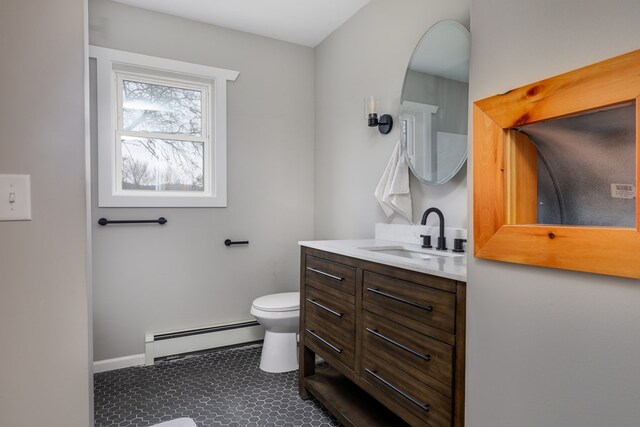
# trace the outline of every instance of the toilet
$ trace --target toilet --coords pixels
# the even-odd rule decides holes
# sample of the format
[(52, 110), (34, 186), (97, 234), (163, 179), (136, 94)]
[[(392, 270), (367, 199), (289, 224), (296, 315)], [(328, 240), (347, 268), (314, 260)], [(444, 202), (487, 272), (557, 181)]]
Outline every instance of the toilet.
[(300, 292), (288, 292), (268, 295), (257, 298), (253, 302), (250, 312), (266, 330), (264, 340), (260, 364), (260, 369), (266, 372), (277, 373), (292, 371), (298, 369), (297, 340), (297, 335), (299, 327), (299, 308)]

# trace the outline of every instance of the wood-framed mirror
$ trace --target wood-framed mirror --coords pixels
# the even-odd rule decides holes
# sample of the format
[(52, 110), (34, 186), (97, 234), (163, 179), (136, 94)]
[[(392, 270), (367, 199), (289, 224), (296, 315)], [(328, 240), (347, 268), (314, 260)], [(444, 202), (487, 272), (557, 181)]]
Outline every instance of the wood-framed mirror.
[[(640, 210), (635, 192), (638, 186), (638, 171), (640, 167), (640, 137), (637, 129), (640, 118), (640, 54), (639, 50), (475, 102), (473, 106), (473, 169), (474, 253), (475, 257), (518, 263), (635, 278), (640, 278)], [(571, 123), (569, 127), (592, 122), (596, 116), (605, 118), (595, 132), (612, 150), (626, 149), (608, 168), (601, 168), (604, 157), (593, 156), (592, 164), (576, 170), (574, 182), (578, 182), (580, 173), (591, 173), (599, 168), (604, 171), (604, 176), (597, 181), (603, 192), (610, 191), (610, 204), (590, 216), (591, 221), (581, 220), (585, 215), (576, 214), (571, 221), (564, 219), (545, 224), (540, 210), (542, 177), (541, 156), (544, 152), (539, 130), (548, 125), (558, 127), (558, 123)], [(584, 140), (593, 136), (588, 126), (582, 126), (579, 143), (571, 154), (577, 163), (585, 148)], [(594, 202), (588, 199), (576, 209), (586, 209), (608, 201)], [(617, 202), (624, 208), (615, 215), (609, 215)], [(620, 117), (621, 125), (610, 131), (611, 123), (616, 121)], [(586, 197), (597, 190), (592, 187), (583, 191)], [(621, 140), (610, 141), (622, 133)], [(622, 179), (624, 183), (609, 182)], [(568, 191), (579, 191), (577, 186)]]

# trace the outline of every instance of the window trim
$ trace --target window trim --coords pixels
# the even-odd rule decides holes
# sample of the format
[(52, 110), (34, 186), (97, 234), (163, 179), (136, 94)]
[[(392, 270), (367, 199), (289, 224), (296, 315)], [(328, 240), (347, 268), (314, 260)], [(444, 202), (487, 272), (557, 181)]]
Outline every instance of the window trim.
[[(227, 112), (227, 81), (235, 81), (240, 72), (220, 68), (196, 64), (94, 46), (90, 46), (89, 56), (97, 60), (97, 118), (98, 140), (98, 207), (227, 207)], [(209, 136), (209, 147), (205, 146), (205, 154), (213, 168), (205, 169), (205, 192), (150, 191), (136, 190), (134, 194), (120, 190), (122, 184), (116, 180), (121, 173), (117, 168), (120, 141), (116, 137), (119, 133), (117, 111), (118, 103), (116, 73), (136, 76), (127, 67), (142, 69), (141, 78), (148, 77), (169, 83), (174, 80), (178, 87), (192, 85), (200, 87), (210, 85), (206, 117), (203, 107), (203, 138), (205, 129), (204, 123), (206, 119)], [(144, 71), (149, 71), (149, 76), (145, 75)]]

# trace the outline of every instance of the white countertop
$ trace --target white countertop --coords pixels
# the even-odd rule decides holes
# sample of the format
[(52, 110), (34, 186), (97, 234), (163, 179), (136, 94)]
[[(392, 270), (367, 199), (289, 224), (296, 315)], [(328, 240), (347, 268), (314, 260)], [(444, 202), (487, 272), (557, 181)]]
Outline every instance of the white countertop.
[(412, 251), (428, 253), (428, 251), (423, 250), (420, 245), (415, 245), (393, 241), (377, 239), (369, 239), (367, 240), (334, 240), (300, 241), (299, 245), (364, 260), (392, 266), (451, 279), (466, 282), (467, 270), (467, 260), (466, 253), (459, 257), (433, 256), (427, 259), (417, 259), (401, 257), (362, 248), (389, 247), (402, 247)]

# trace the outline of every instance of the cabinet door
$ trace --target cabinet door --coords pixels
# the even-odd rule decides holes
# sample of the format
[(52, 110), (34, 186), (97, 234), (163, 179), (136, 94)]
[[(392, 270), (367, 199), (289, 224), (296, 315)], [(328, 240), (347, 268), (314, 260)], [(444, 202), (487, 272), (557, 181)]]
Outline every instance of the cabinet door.
[(334, 324), (338, 327), (353, 335), (355, 326), (355, 312), (353, 304), (329, 294), (321, 291), (311, 286), (307, 285), (305, 288), (305, 312), (307, 316), (311, 315), (328, 323)]
[(355, 337), (353, 331), (345, 330), (333, 322), (328, 321), (316, 312), (307, 312), (306, 314), (304, 335), (305, 339), (305, 344), (322, 357), (327, 355), (339, 361), (347, 367), (352, 370), (354, 369)]
[(403, 370), (447, 396), (452, 398), (453, 368), (453, 347), (387, 319), (363, 310), (362, 335), (363, 347), (371, 353), (375, 353), (378, 357), (386, 359), (389, 363)]
[(305, 283), (319, 285), (319, 287), (326, 286), (333, 288), (350, 295), (355, 295), (355, 278), (356, 268), (344, 265), (313, 256), (307, 254), (305, 266)]
[(418, 380), (413, 376), (399, 369), (365, 348), (363, 352), (362, 371), (362, 379), (373, 385), (398, 402), (432, 426), (450, 426), (452, 418), (452, 400)]
[(445, 331), (449, 333), (455, 333), (455, 295), (417, 284), (367, 271), (365, 270), (363, 284), (363, 300), (377, 305)]

